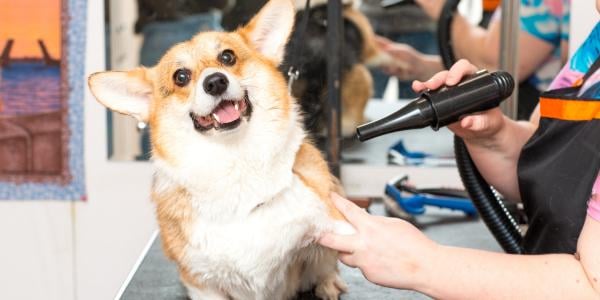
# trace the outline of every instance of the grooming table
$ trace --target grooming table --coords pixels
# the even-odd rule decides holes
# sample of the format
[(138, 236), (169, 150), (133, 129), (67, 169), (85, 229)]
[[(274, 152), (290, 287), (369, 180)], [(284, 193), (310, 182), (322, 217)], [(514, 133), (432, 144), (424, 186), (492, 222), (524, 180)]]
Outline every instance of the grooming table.
[[(166, 259), (162, 252), (160, 245), (160, 240), (156, 239), (145, 255), (141, 263), (130, 279), (124, 286), (124, 293), (120, 299), (127, 300), (182, 300), (187, 299), (186, 292), (180, 282), (175, 265)], [(491, 235), (480, 220), (466, 218), (462, 213), (432, 208), (427, 208), (428, 212), (422, 216), (418, 217), (419, 227), (431, 238), (442, 244), (475, 248), (501, 252), (500, 248)], [(340, 298), (344, 300), (375, 300), (398, 299), (431, 299), (424, 295), (413, 291), (399, 290), (376, 286), (365, 279), (358, 269), (353, 269), (340, 264), (341, 275), (349, 287), (349, 291)], [(379, 202), (374, 202), (369, 209), (372, 214), (383, 215), (384, 211), (383, 205)], [(307, 293), (300, 296), (297, 300), (315, 300), (316, 298)]]

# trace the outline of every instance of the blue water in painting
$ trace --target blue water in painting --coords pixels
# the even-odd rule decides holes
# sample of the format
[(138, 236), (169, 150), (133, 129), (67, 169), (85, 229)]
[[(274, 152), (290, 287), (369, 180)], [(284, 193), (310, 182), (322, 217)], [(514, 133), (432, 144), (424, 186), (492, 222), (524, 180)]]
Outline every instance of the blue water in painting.
[(60, 93), (60, 66), (46, 66), (41, 62), (14, 62), (10, 66), (0, 69), (0, 101), (2, 101), (4, 109), (0, 111), (0, 115), (23, 115), (47, 112), (56, 111), (61, 109)]

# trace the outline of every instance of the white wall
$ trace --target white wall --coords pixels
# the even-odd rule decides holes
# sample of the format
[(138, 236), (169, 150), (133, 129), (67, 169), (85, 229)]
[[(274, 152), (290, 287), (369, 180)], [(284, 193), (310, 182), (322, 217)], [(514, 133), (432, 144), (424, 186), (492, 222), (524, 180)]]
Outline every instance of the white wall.
[(73, 222), (70, 205), (65, 203), (49, 202), (12, 202), (0, 201), (0, 299), (26, 300), (33, 299), (65, 300), (74, 299), (74, 289), (75, 285), (73, 275), (74, 266)]
[[(75, 204), (75, 234), (77, 289), (77, 299), (110, 299), (114, 296), (143, 249), (155, 228), (153, 208), (149, 199), (151, 174), (150, 163), (126, 162), (115, 162), (107, 160), (105, 108), (98, 104), (88, 92), (85, 98), (85, 128), (86, 164), (89, 202)], [(104, 33), (103, 22), (103, 0), (88, 1), (88, 35), (86, 73), (92, 73), (103, 69), (104, 53), (98, 49), (104, 49), (104, 40), (89, 37), (100, 36)]]
[[(121, 162), (111, 162), (106, 159), (106, 112), (87, 92), (85, 96), (85, 161), (88, 196), (88, 202), (29, 201), (17, 202), (0, 201), (0, 299), (29, 299), (68, 300), (73, 299), (97, 300), (113, 299), (156, 227), (149, 195), (151, 175), (151, 169), (149, 163)], [(86, 57), (86, 74), (104, 69), (104, 47), (103, 0), (89, 0), (88, 5), (88, 17)]]

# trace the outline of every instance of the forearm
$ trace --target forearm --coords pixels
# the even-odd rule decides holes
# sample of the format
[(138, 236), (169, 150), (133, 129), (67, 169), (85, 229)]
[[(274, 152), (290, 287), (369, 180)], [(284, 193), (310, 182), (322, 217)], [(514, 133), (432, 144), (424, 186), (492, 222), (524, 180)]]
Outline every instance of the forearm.
[(597, 299), (599, 296), (594, 289), (581, 263), (573, 255), (563, 254), (541, 255), (513, 255), (460, 248), (440, 246), (436, 255), (432, 257), (428, 266), (421, 270), (420, 281), (414, 288), (437, 299)]
[(514, 201), (519, 201), (520, 197), (518, 184), (517, 169), (518, 158), (523, 147), (535, 131), (537, 126), (534, 123), (526, 121), (514, 121), (503, 115), (504, 120), (504, 124), (499, 132), (488, 138), (482, 139), (466, 139), (465, 143), (475, 164), (482, 176), (502, 194), (507, 198)]
[(416, 79), (421, 81), (425, 81), (430, 78), (438, 72), (443, 71), (445, 68), (443, 64), (439, 55), (422, 54), (422, 58), (421, 61), (422, 65), (420, 68), (422, 71)]
[(465, 58), (478, 67), (492, 70), (497, 69), (498, 64), (499, 38), (495, 39), (487, 30), (480, 27), (471, 25), (462, 15), (456, 14), (451, 25), (451, 34), (453, 50), (457, 59)]
[[(452, 24), (452, 39), (453, 45), (457, 59), (464, 58), (470, 61), (476, 66), (490, 70), (495, 70), (499, 68), (500, 54), (500, 42), (501, 28), (499, 20), (493, 20), (489, 25), (487, 30), (480, 27), (471, 25), (463, 16), (456, 15)], [(534, 36), (520, 29), (518, 37), (518, 44), (520, 51), (518, 51), (518, 81), (522, 81), (530, 77), (547, 59), (552, 53), (555, 47), (551, 44)], [(530, 49), (535, 49), (535, 51), (527, 51)]]

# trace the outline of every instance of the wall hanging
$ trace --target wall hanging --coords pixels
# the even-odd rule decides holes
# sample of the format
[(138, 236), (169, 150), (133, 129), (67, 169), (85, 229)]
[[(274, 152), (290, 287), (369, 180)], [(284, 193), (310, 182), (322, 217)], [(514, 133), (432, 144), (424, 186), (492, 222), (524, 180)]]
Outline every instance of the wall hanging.
[(84, 127), (83, 116), (86, 16), (86, 0), (0, 0), (0, 76), (0, 200), (48, 199), (53, 200), (85, 200), (83, 136)]

